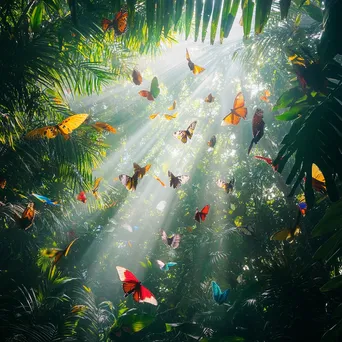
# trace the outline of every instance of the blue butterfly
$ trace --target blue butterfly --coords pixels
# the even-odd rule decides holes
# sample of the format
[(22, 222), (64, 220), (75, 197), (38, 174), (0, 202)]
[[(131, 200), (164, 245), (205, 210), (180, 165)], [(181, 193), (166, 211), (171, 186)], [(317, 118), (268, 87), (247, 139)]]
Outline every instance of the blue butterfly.
[(166, 263), (166, 264), (159, 260), (157, 260), (157, 263), (159, 267), (162, 271), (168, 271), (170, 267), (177, 265), (177, 263), (175, 262), (170, 262)]
[(213, 299), (220, 305), (224, 303), (227, 299), (230, 292), (230, 289), (228, 289), (223, 292), (221, 290), (218, 284), (214, 281), (212, 281), (212, 285)]
[(53, 201), (50, 199), (44, 196), (33, 193), (31, 194), (38, 199), (38, 200), (42, 202), (50, 205), (57, 206), (59, 205), (57, 201)]

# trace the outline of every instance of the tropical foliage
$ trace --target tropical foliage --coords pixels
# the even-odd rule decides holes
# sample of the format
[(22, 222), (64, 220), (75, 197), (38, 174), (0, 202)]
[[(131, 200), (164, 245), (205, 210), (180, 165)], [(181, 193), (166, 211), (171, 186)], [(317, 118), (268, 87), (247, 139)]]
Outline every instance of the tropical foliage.
[[(342, 6), (340, 1), (262, 0), (140, 0), (115, 1), (89, 0), (5, 0), (0, 3), (0, 84), (2, 91), (0, 95), (0, 329), (3, 341), (192, 341), (339, 341), (342, 333), (341, 210), (342, 93), (341, 42)], [(205, 72), (212, 77), (202, 84), (201, 75), (186, 75), (179, 65), (160, 66), (160, 95), (150, 104), (144, 99), (138, 102), (138, 87), (126, 83), (142, 55), (151, 64), (149, 57), (164, 53), (183, 36), (197, 42), (205, 53), (191, 56), (202, 62), (208, 61)], [(262, 107), (266, 124), (265, 137), (253, 148), (256, 154), (271, 157), (275, 171), (269, 165), (246, 154), (251, 136), (251, 122), (243, 119), (237, 127), (219, 129), (227, 93), (233, 99), (240, 89), (244, 93), (250, 119), (252, 108)], [(115, 269), (118, 265), (131, 269), (158, 300), (159, 306), (135, 303), (130, 297), (125, 299)], [(27, 140), (26, 134), (36, 128), (56, 125), (75, 113), (91, 114), (88, 120), (73, 131), (66, 141), (61, 134), (53, 139)], [(152, 166), (143, 179), (139, 179), (136, 193), (129, 193), (116, 178), (121, 174), (133, 175), (132, 162)], [(128, 31), (119, 36), (114, 30), (102, 31), (102, 18), (112, 19), (122, 8), (128, 11)], [(167, 170), (190, 175), (190, 181), (176, 190), (163, 188), (152, 176), (158, 176), (167, 185)], [(191, 123), (191, 119), (198, 121), (193, 138), (186, 144), (166, 140), (173, 132)], [(175, 98), (180, 115), (170, 122), (157, 116), (152, 122), (147, 117), (160, 108), (168, 108)], [(275, 232), (298, 225), (301, 233), (290, 242), (269, 240)], [(23, 231), (18, 224), (29, 201), (35, 203), (35, 216), (29, 229)], [(162, 244), (159, 231), (181, 234), (180, 248), (173, 250)], [(324, 175), (326, 191), (317, 192), (312, 185), (312, 164), (316, 164)], [(212, 299), (212, 280), (223, 290), (230, 289), (227, 302), (220, 306)], [(226, 40), (240, 15), (244, 41)], [(212, 206), (204, 223), (196, 224), (192, 216), (208, 202)], [(235, 180), (233, 193), (227, 193), (216, 185), (216, 179)], [(98, 121), (105, 121), (117, 129), (115, 135), (91, 126)], [(156, 260), (177, 262), (167, 273), (159, 269)], [(44, 194), (57, 204), (51, 205), (38, 202), (31, 194)], [(306, 216), (299, 216), (297, 204), (304, 199), (308, 205)], [(215, 96), (214, 103), (204, 103), (197, 98), (207, 96), (210, 91)], [(154, 75), (148, 66), (143, 74), (149, 85)], [(86, 204), (75, 199), (80, 191), (86, 192)], [(217, 144), (208, 150), (207, 142), (215, 133)], [(259, 100), (265, 89), (269, 90), (268, 102)], [(99, 189), (94, 189), (95, 178)]]

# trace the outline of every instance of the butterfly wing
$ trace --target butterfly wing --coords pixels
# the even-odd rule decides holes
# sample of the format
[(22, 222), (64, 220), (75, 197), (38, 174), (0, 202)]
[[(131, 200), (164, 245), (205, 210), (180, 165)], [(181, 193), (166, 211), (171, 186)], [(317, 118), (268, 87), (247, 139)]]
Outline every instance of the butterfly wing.
[(26, 230), (29, 229), (32, 225), (34, 220), (35, 214), (34, 203), (30, 202), (32, 203), (29, 203), (22, 214), (21, 218), (19, 220), (21, 228)]
[(25, 138), (28, 139), (45, 138), (50, 139), (55, 138), (58, 134), (59, 132), (56, 126), (48, 126), (40, 128), (31, 131), (25, 135)]
[(200, 223), (200, 213), (197, 207), (196, 210), (194, 218), (196, 221)]
[(164, 187), (166, 187), (165, 183), (158, 177), (155, 175), (152, 176)]
[(270, 158), (259, 156), (254, 156), (254, 158), (262, 160), (266, 162), (267, 164), (272, 166), (272, 159)]
[(164, 263), (160, 260), (156, 260), (157, 263), (159, 268), (162, 270), (164, 270), (165, 263)]
[(320, 182), (325, 183), (325, 179), (323, 174), (316, 164), (312, 164), (312, 178)]
[(270, 238), (270, 240), (284, 241), (290, 238), (291, 238), (291, 232), (288, 228), (281, 230), (273, 234)]
[(44, 196), (33, 193), (31, 194), (40, 201), (44, 203), (52, 203), (52, 201), (48, 198)]
[(77, 199), (77, 200), (82, 201), (84, 203), (86, 203), (87, 197), (86, 199), (86, 195), (84, 191), (82, 191), (78, 194)]
[(188, 175), (181, 175), (183, 176), (179, 176), (177, 177), (180, 182), (179, 186), (184, 184), (188, 182), (190, 178)]
[(209, 147), (214, 147), (216, 144), (216, 136), (214, 136), (216, 135), (212, 136), (209, 142), (207, 143)]
[(186, 50), (186, 58), (189, 63), (191, 61), (189, 53), (187, 49)]
[(114, 134), (118, 133), (117, 132), (117, 130), (113, 127), (107, 123), (103, 122), (97, 122), (92, 125), (96, 130), (100, 131), (104, 130)]
[(297, 204), (299, 205), (298, 206), (301, 213), (303, 217), (305, 217), (307, 209), (307, 204), (305, 202), (301, 202)]
[(79, 239), (77, 238), (76, 238), (70, 242), (64, 251), (64, 256), (67, 256), (69, 252), (71, 247), (75, 242), (75, 241)]
[(5, 188), (7, 182), (6, 179), (0, 179), (0, 188), (3, 189)]
[(148, 117), (152, 120), (154, 119), (160, 114), (158, 113), (154, 113), (156, 114), (152, 114)]
[(210, 205), (207, 205), (204, 207), (203, 208), (199, 214), (200, 215), (200, 219), (203, 221), (205, 221), (206, 217), (208, 214), (210, 209)]
[(174, 113), (173, 115), (165, 114), (164, 115), (165, 119), (169, 120), (169, 121), (176, 118), (178, 115), (178, 113)]
[(179, 247), (180, 241), (180, 234), (175, 234), (173, 237), (171, 244), (170, 243), (171, 248), (175, 249)]
[(134, 274), (127, 269), (125, 268), (120, 266), (116, 266), (117, 271), (120, 279), (122, 282), (126, 282), (139, 283), (140, 281), (136, 278)]
[(169, 262), (165, 265), (168, 267), (172, 267), (178, 264), (175, 262)]
[(187, 142), (187, 138), (188, 136), (187, 131), (183, 130), (179, 130), (179, 131), (173, 133), (173, 136), (178, 139), (183, 143), (186, 143)]
[(59, 124), (57, 125), (59, 129), (63, 136), (66, 136), (70, 134), (76, 129), (87, 119), (89, 115), (87, 114), (77, 114), (72, 116), (71, 116), (64, 120)]
[(150, 92), (155, 100), (156, 97), (157, 98), (160, 93), (160, 90), (158, 81), (157, 77), (155, 77), (152, 79)]
[(178, 178), (174, 176), (172, 172), (170, 171), (168, 171), (168, 176), (170, 179), (170, 187), (177, 188), (179, 186), (180, 186)]
[(134, 84), (139, 85), (142, 83), (142, 76), (140, 72), (138, 70), (134, 69), (132, 73), (132, 76)]
[(142, 302), (151, 304), (157, 306), (158, 304), (157, 300), (156, 299), (152, 293), (145, 287), (141, 285), (139, 291), (139, 302)]
[(227, 301), (228, 296), (230, 292), (230, 289), (226, 289), (221, 295), (219, 300), (219, 304), (222, 304)]
[(127, 175), (121, 174), (123, 175), (119, 175), (119, 179), (124, 186), (125, 186), (128, 191), (134, 191), (136, 190), (138, 175), (138, 173), (136, 173), (132, 176), (134, 177), (131, 177)]
[(212, 290), (213, 298), (216, 302), (220, 304), (219, 301), (220, 303), (220, 297), (222, 293), (222, 292), (218, 284), (214, 281), (212, 281)]
[(206, 69), (204, 68), (194, 64), (193, 71), (192, 69), (194, 75), (201, 73)]
[(211, 93), (205, 98), (205, 100), (204, 101), (208, 103), (212, 103), (214, 100), (214, 98)]
[(229, 192), (228, 187), (228, 183), (223, 181), (224, 180), (218, 179), (216, 182), (217, 186), (223, 189), (227, 192)]
[(195, 121), (191, 123), (187, 129), (187, 135), (189, 138), (190, 140), (192, 137), (197, 124), (197, 121)]
[(175, 110), (176, 106), (176, 101), (174, 100), (172, 105), (169, 107), (168, 106), (168, 110), (172, 110), (170, 111)]
[(116, 15), (114, 19), (113, 25), (115, 32), (116, 35), (119, 36), (123, 34), (127, 31), (127, 27), (128, 13), (126, 10), (122, 9), (116, 14)]
[(166, 232), (163, 230), (161, 230), (161, 237), (163, 242), (167, 245), (168, 245), (168, 238)]
[(152, 93), (146, 90), (140, 90), (138, 94), (143, 97), (147, 98), (150, 101), (154, 101), (154, 97), (153, 97)]
[(95, 178), (94, 185), (93, 187), (92, 192), (96, 199), (98, 198), (98, 192), (97, 194), (99, 187), (99, 186), (103, 178), (104, 177), (98, 177), (100, 178)]
[(245, 106), (244, 95), (240, 92), (239, 92), (236, 97), (234, 101), (234, 106), (231, 112), (225, 117), (224, 118), (221, 124), (222, 126), (231, 125), (237, 125), (240, 121), (242, 117), (244, 120), (247, 115), (247, 108), (243, 107)]
[(105, 32), (109, 29), (113, 27), (113, 25), (112, 21), (106, 18), (104, 18), (101, 23), (101, 26), (104, 32)]

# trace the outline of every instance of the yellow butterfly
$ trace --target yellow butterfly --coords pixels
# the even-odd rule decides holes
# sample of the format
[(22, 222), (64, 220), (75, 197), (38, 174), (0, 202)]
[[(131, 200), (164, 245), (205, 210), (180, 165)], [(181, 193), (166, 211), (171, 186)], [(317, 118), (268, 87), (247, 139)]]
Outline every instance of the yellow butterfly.
[(149, 119), (153, 120), (154, 119), (159, 115), (159, 111), (158, 113), (152, 114), (149, 116)]
[(169, 108), (168, 106), (168, 110), (174, 110), (176, 107), (176, 103), (175, 99), (173, 103)]
[(117, 130), (113, 127), (107, 123), (103, 122), (97, 122), (92, 125), (93, 129), (94, 128), (98, 131), (100, 132), (104, 130), (105, 130), (114, 134), (118, 133), (117, 132)]
[(79, 127), (87, 118), (89, 114), (77, 114), (69, 117), (57, 125), (53, 126), (47, 126), (33, 130), (26, 134), (25, 138), (29, 139), (42, 138), (46, 138), (51, 139), (56, 137), (60, 132), (66, 141), (69, 138), (72, 131)]
[(294, 229), (289, 229), (287, 228), (279, 231), (273, 234), (270, 238), (270, 240), (285, 241), (285, 240), (290, 242), (291, 243), (294, 241), (295, 237), (299, 235), (301, 232), (299, 225), (296, 225)]
[(173, 115), (164, 114), (165, 119), (171, 121), (169, 120), (175, 119), (178, 115), (178, 113), (174, 113)]
[(95, 178), (93, 190), (92, 188), (92, 192), (95, 198), (98, 199), (98, 192), (99, 186), (103, 178), (104, 177), (98, 177), (100, 178)]
[(71, 313), (79, 313), (83, 312), (89, 308), (85, 305), (76, 305), (72, 307)]
[(193, 135), (197, 122), (198, 121), (194, 121), (188, 126), (187, 130), (180, 130), (176, 132), (173, 133), (173, 136), (178, 139), (181, 140), (182, 143), (186, 143), (189, 137), (189, 139), (191, 139)]
[(188, 62), (188, 65), (190, 69), (195, 75), (200, 73), (204, 71), (206, 69), (202, 67), (201, 67), (197, 65), (196, 65), (191, 61), (190, 56), (187, 49), (186, 50), (186, 58)]

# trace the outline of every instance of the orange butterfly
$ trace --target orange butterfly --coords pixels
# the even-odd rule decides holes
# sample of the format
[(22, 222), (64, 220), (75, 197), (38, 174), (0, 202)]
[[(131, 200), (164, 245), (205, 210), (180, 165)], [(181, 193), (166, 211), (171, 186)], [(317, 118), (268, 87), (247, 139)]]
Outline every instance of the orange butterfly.
[(104, 177), (99, 177), (101, 178), (95, 178), (93, 190), (92, 188), (92, 192), (95, 198), (98, 199), (98, 192), (99, 186), (103, 178)]
[(171, 121), (169, 120), (175, 119), (178, 115), (178, 113), (174, 113), (173, 115), (165, 114), (164, 115), (165, 119)]
[(15, 214), (15, 217), (14, 217), (16, 221), (22, 229), (26, 230), (30, 228), (32, 226), (36, 212), (34, 208), (34, 204), (33, 202), (29, 202), (25, 210), (24, 210), (21, 216), (21, 217), (17, 214)]
[(65, 140), (69, 139), (69, 135), (84, 122), (87, 118), (89, 114), (77, 114), (69, 117), (57, 125), (53, 126), (47, 126), (33, 130), (26, 134), (25, 138), (30, 139), (39, 138), (43, 138), (45, 137), (49, 139), (55, 138), (60, 132)]
[(269, 98), (271, 94), (269, 90), (264, 90), (262, 97), (261, 95), (260, 98), (261, 100), (265, 102), (269, 102)]
[(158, 113), (152, 114), (148, 117), (152, 120), (156, 118), (159, 114), (159, 111)]
[(211, 93), (205, 98), (205, 100), (204, 101), (208, 103), (212, 103), (214, 101), (215, 97), (213, 97)]
[(107, 123), (103, 122), (97, 122), (92, 125), (93, 129), (94, 127), (97, 131), (101, 131), (105, 130), (114, 134), (118, 133), (117, 132), (117, 130), (113, 127)]
[(169, 108), (168, 106), (168, 110), (174, 110), (176, 107), (176, 103), (175, 99), (173, 103)]
[(232, 125), (238, 125), (238, 122), (239, 124), (241, 118), (245, 119), (247, 115), (247, 108), (245, 107), (245, 103), (243, 93), (239, 92), (236, 97), (234, 102), (234, 106), (230, 113), (225, 117), (224, 118), (221, 124), (221, 126)]
[(152, 176), (164, 187), (166, 187), (165, 183), (158, 177), (155, 175)]
[(142, 179), (143, 177), (150, 168), (151, 166), (151, 164), (148, 164), (144, 167), (140, 167), (137, 163), (133, 163), (134, 173), (135, 175), (136, 173), (137, 177)]
[(141, 84), (143, 79), (142, 80), (142, 76), (141, 74), (138, 70), (134, 69), (133, 68), (132, 76), (134, 84), (139, 85)]
[(4, 189), (7, 183), (6, 179), (4, 179), (0, 178), (0, 188), (3, 189)]
[(113, 21), (112, 21), (106, 18), (103, 19), (101, 24), (102, 26), (103, 31), (105, 31), (105, 32), (110, 29), (114, 29), (115, 33), (115, 35), (119, 36), (123, 34), (127, 31), (127, 26), (128, 14), (127, 10), (123, 9), (121, 9), (116, 15)]
[(204, 71), (206, 69), (204, 68), (194, 64), (191, 60), (190, 57), (188, 50), (186, 48), (186, 58), (188, 62), (188, 65), (190, 69), (195, 75), (200, 73)]

